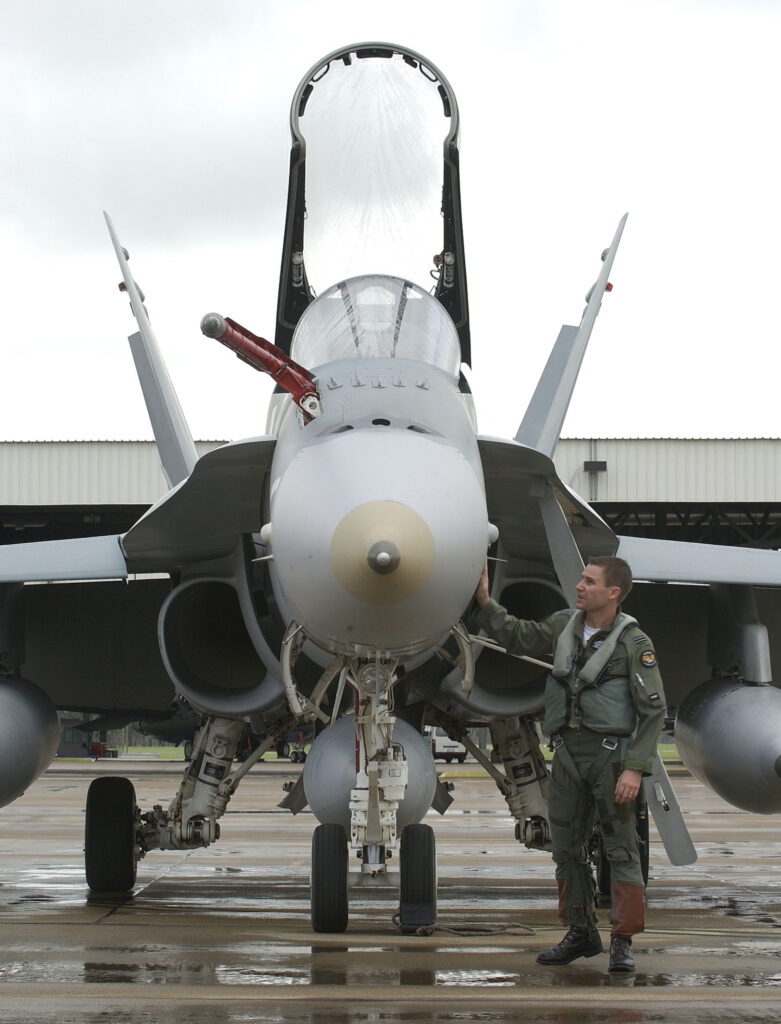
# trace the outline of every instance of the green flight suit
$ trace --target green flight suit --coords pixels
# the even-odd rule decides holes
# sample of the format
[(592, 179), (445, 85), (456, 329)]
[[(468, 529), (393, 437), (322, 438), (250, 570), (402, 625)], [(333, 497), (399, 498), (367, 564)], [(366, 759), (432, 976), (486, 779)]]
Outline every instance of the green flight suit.
[[(595, 634), (584, 648), (579, 620), (575, 620), (576, 640), (571, 679), (567, 682), (568, 720), (559, 733), (561, 746), (553, 758), (549, 792), (549, 816), (562, 922), (580, 927), (596, 923), (593, 874), (586, 851), (596, 811), (600, 820), (606, 854), (610, 862), (613, 903), (613, 933), (631, 935), (644, 928), (644, 891), (635, 824), (635, 803), (617, 805), (613, 799), (619, 772), (628, 768), (649, 775), (665, 714), (666, 702), (653, 644), (636, 623), (628, 625), (615, 640), (615, 649), (597, 683), (624, 679), (636, 716), (635, 729), (608, 754), (603, 742), (610, 733), (592, 731), (579, 721), (576, 674), (607, 640), (613, 624)], [(510, 652), (540, 657), (554, 654), (557, 642), (573, 616), (585, 616), (568, 608), (539, 621), (517, 619), (492, 600), (476, 614), (476, 623)], [(602, 764), (594, 778), (593, 768), (598, 759)]]

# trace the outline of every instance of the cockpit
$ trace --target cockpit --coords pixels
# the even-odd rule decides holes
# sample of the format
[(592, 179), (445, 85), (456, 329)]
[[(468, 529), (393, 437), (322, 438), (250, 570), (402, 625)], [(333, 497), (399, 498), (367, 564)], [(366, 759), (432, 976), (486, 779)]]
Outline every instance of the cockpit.
[(452, 320), (440, 302), (419, 287), (401, 278), (379, 275), (364, 275), (343, 281), (328, 289), (307, 307), (294, 331), (290, 355), (300, 365), (313, 369), (338, 360), (373, 358), (416, 360), (439, 368), (457, 378), (460, 372), (461, 348), (458, 334)]
[[(300, 82), (291, 107), (291, 146), (287, 212), (280, 275), (275, 345), (292, 356), (292, 334), (316, 294), (335, 281), (349, 281), (371, 269), (425, 285), (430, 277), (434, 279), (433, 296), (448, 314), (458, 336), (461, 352), (458, 365), (471, 363), (466, 273), (459, 187), (458, 112), (455, 95), (441, 72), (422, 56), (404, 47), (373, 43), (334, 50), (311, 68)], [(418, 319), (405, 313), (404, 302), (424, 310), (420, 320), (429, 328), (429, 305), (411, 285), (407, 292), (378, 300), (381, 326), (390, 305), (393, 318), (400, 312), (403, 325), (394, 350), (394, 321), (377, 329), (370, 317), (361, 329), (364, 344), (377, 333), (381, 348), (369, 354), (401, 355), (406, 329)], [(410, 357), (445, 366), (454, 373), (447, 341), (445, 353), (407, 346)], [(312, 361), (299, 352), (295, 358), (307, 367), (328, 362), (318, 345), (319, 358)], [(322, 294), (338, 311), (341, 319), (343, 300), (331, 291)], [(349, 319), (343, 332), (347, 349), (356, 354)]]

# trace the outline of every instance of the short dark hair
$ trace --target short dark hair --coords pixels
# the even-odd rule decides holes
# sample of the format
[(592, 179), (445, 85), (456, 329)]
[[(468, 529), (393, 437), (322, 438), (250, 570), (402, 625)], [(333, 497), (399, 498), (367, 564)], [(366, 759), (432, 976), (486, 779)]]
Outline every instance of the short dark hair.
[(632, 574), (630, 566), (623, 558), (613, 556), (601, 555), (588, 558), (588, 564), (603, 568), (606, 587), (620, 587), (619, 604), (625, 600), (632, 588)]

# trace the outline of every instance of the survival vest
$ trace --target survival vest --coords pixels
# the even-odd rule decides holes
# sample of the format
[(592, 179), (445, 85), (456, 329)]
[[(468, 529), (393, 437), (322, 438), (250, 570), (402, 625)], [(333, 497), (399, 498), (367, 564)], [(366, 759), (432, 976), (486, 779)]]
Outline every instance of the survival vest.
[(628, 626), (636, 625), (636, 619), (624, 613), (619, 613), (611, 630), (598, 649), (579, 668), (577, 658), (585, 618), (581, 611), (571, 616), (556, 643), (553, 669), (546, 682), (545, 693), (545, 713), (543, 729), (548, 736), (555, 735), (568, 726), (576, 728), (585, 727), (594, 732), (616, 736), (630, 736), (636, 726), (636, 714), (630, 693), (629, 680), (625, 677), (600, 679), (614, 654), (621, 635)]

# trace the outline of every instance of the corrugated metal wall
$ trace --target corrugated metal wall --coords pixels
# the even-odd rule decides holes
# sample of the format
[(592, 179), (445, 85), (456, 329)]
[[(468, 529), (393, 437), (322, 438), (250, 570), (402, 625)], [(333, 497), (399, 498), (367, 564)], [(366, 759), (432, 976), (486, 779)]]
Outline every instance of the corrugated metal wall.
[[(159, 499), (168, 489), (161, 470), (154, 442), (0, 442), (0, 505), (104, 505), (149, 504)], [(200, 455), (225, 442), (197, 442), (196, 447)]]
[[(718, 502), (758, 502), (781, 501), (781, 439), (563, 439), (559, 444), (554, 458), (561, 480), (589, 501)], [(166, 492), (154, 442), (87, 442), (0, 442), (0, 505), (102, 505), (151, 504)], [(195, 443), (200, 455), (220, 445), (220, 441)], [(589, 472), (583, 467), (586, 462), (606, 463), (605, 471)]]
[[(764, 502), (781, 500), (781, 439), (564, 439), (559, 444), (554, 459), (561, 479), (589, 501), (719, 502)], [(585, 462), (606, 462), (606, 471), (588, 472), (584, 467)]]

